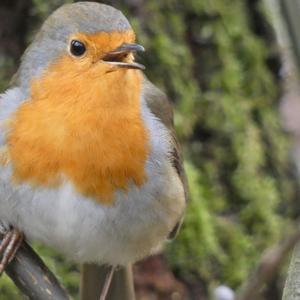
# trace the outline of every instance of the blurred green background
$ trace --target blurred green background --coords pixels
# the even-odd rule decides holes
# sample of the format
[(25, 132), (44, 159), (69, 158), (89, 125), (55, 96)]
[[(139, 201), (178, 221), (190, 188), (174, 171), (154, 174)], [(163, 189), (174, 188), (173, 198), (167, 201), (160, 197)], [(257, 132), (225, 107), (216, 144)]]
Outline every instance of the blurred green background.
[[(253, 269), (264, 249), (280, 240), (288, 232), (293, 220), (300, 214), (296, 202), (299, 190), (294, 168), (289, 156), (290, 146), (289, 138), (283, 129), (278, 110), (278, 100), (282, 92), (280, 74), (281, 63), (272, 27), (263, 0), (110, 0), (101, 2), (110, 4), (122, 10), (129, 18), (137, 34), (139, 42), (148, 50), (140, 59), (146, 66), (146, 75), (157, 85), (166, 92), (175, 105), (175, 117), (176, 127), (184, 150), (185, 164), (190, 186), (190, 201), (183, 227), (176, 241), (167, 245), (165, 255), (156, 257), (172, 280), (171, 287), (163, 287), (151, 280), (145, 281), (139, 279), (151, 263), (144, 262), (139, 265), (136, 277), (138, 299), (209, 299), (211, 290), (222, 283), (236, 290)], [(4, 91), (17, 67), (22, 53), (45, 18), (56, 8), (69, 1), (59, 0), (0, 0), (0, 91)], [(38, 251), (73, 295), (77, 296), (79, 275), (77, 267), (65, 261), (61, 256), (37, 244)], [(278, 274), (264, 290), (263, 299), (279, 300), (285, 274)], [(21, 299), (16, 289), (6, 276), (0, 279), (0, 300)], [(175, 289), (178, 298), (173, 298)]]

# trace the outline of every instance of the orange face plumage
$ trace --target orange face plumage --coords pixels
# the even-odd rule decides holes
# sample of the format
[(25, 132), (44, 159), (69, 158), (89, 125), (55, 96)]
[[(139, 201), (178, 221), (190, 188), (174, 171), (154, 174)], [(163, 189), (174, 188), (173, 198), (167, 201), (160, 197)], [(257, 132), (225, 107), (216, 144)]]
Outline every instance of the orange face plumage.
[[(100, 61), (101, 57), (106, 53), (115, 49), (123, 43), (130, 43), (134, 41), (134, 34), (131, 30), (125, 33), (100, 33), (92, 35), (78, 34), (72, 37), (84, 42), (87, 48), (86, 54), (82, 58), (77, 58), (70, 55), (64, 55), (50, 65), (41, 77), (34, 79), (31, 83), (31, 97), (20, 106), (13, 117), (7, 137), (7, 142), (9, 154), (14, 170), (14, 178), (19, 181), (24, 181), (39, 185), (47, 186), (60, 184), (64, 176), (71, 181), (79, 192), (104, 203), (111, 203), (115, 189), (126, 190), (130, 181), (140, 186), (145, 180), (145, 164), (149, 151), (149, 144), (148, 133), (141, 116), (141, 95), (142, 75), (140, 71), (131, 69), (117, 68)], [(123, 59), (132, 60), (130, 55)]]

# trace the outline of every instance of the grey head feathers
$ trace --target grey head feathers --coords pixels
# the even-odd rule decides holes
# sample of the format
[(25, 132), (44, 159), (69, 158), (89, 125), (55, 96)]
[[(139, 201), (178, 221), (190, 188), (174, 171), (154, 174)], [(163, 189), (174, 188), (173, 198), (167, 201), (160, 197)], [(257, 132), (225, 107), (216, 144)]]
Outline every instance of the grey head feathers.
[(92, 34), (98, 32), (126, 31), (131, 29), (130, 24), (122, 12), (108, 5), (92, 2), (78, 2), (64, 5), (52, 13), (44, 23), (42, 27), (35, 37), (32, 43), (27, 49), (22, 57), (20, 67), (14, 79), (13, 84), (20, 86), (27, 97), (29, 83), (33, 77), (40, 76), (43, 70), (52, 62), (67, 51), (70, 34), (83, 33)]
[(92, 2), (78, 2), (76, 3), (64, 5), (56, 10), (45, 22), (41, 29), (41, 33), (51, 38), (61, 40), (65, 39), (69, 35), (76, 32), (93, 33), (102, 31), (106, 32), (117, 31), (124, 31), (131, 28), (128, 21), (122, 12), (110, 6), (103, 4)]

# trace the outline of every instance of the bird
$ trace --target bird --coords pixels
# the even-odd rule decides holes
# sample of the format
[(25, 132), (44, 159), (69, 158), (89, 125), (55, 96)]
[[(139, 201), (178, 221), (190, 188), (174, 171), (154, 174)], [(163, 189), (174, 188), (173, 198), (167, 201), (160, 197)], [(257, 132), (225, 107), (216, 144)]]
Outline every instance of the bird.
[(182, 221), (186, 207), (187, 185), (180, 148), (175, 134), (172, 107), (164, 93), (146, 78), (143, 71), (145, 66), (135, 61), (136, 52), (144, 52), (145, 48), (136, 42), (136, 35), (129, 22), (122, 12), (110, 6), (94, 2), (78, 2), (61, 6), (48, 17), (21, 58), (20, 66), (12, 80), (10, 87), (0, 96), (0, 219), (6, 231), (0, 246), (0, 272), (4, 270), (15, 254), (23, 239), (39, 241), (63, 253), (66, 257), (79, 263), (107, 264), (113, 267), (126, 266), (152, 254), (169, 238), (175, 235)]

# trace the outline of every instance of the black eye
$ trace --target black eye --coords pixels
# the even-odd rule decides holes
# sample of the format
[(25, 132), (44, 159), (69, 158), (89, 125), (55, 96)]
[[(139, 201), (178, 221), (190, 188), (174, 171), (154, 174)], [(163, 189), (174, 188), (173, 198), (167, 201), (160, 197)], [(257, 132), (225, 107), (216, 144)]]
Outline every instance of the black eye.
[(84, 54), (86, 50), (86, 49), (85, 45), (81, 42), (77, 40), (73, 40), (71, 41), (70, 52), (75, 56), (80, 56)]

